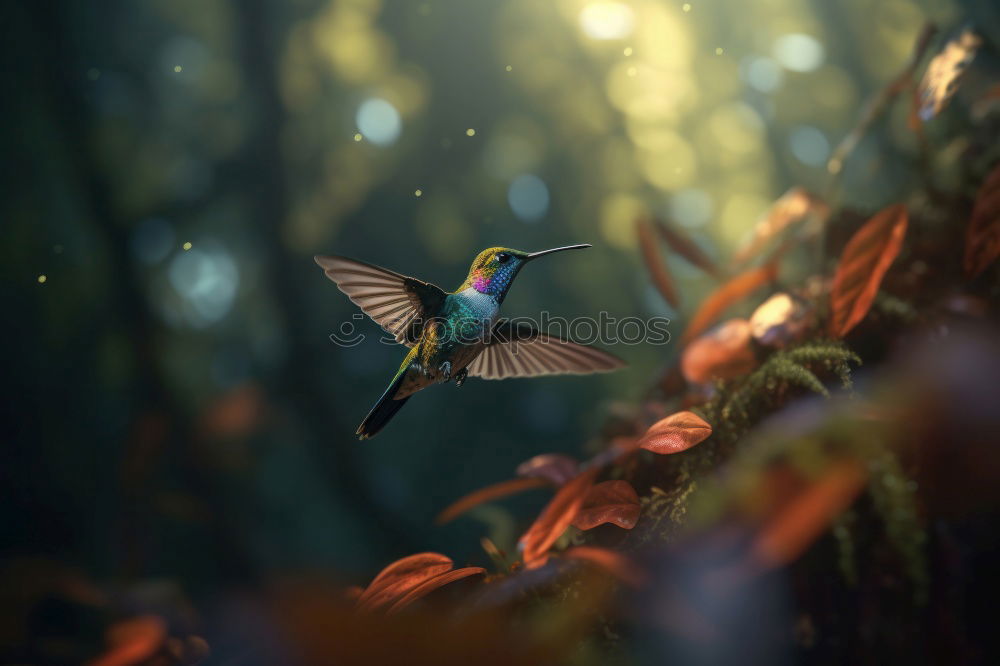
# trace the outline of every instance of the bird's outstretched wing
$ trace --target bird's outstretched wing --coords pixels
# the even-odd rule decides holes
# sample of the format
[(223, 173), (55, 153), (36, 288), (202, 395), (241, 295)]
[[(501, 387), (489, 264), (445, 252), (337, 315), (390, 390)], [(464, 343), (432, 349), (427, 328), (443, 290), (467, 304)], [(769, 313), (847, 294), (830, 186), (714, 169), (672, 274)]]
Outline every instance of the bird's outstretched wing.
[(553, 374), (585, 374), (611, 371), (624, 367), (625, 362), (613, 355), (598, 349), (570, 341), (539, 331), (527, 323), (517, 323), (502, 319), (494, 328), (489, 340), (483, 350), (468, 367), (468, 374), (486, 379), (503, 379), (513, 377), (528, 377)]
[(437, 315), (446, 297), (446, 293), (435, 285), (373, 265), (339, 256), (315, 256), (314, 260), (337, 286), (343, 292), (368, 315), (401, 343), (411, 347), (419, 340), (424, 323)]

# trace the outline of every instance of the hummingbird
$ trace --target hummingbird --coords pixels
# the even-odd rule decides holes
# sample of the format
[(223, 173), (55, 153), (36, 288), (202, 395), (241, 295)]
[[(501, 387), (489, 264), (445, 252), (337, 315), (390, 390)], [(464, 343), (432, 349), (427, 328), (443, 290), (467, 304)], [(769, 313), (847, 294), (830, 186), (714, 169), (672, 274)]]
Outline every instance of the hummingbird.
[(315, 261), (336, 286), (398, 342), (410, 348), (389, 385), (356, 431), (360, 440), (376, 435), (416, 392), (434, 384), (452, 381), (460, 387), (469, 375), (489, 380), (557, 374), (584, 374), (613, 371), (625, 365), (623, 361), (610, 353), (542, 332), (530, 324), (499, 318), (500, 308), (516, 276), (528, 262), (557, 252), (588, 248), (590, 244), (578, 244), (530, 253), (500, 246), (485, 249), (476, 256), (463, 283), (454, 292), (446, 292), (436, 285), (377, 266), (341, 256), (314, 256)]

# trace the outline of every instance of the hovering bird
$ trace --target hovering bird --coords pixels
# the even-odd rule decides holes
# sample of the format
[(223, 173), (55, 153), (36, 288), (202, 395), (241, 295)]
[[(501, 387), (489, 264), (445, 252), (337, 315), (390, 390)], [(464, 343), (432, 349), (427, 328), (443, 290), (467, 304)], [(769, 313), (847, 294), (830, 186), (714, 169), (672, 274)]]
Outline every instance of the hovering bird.
[(624, 366), (624, 362), (609, 353), (547, 334), (528, 324), (499, 319), (500, 307), (514, 279), (525, 264), (540, 257), (561, 251), (588, 248), (590, 244), (579, 244), (531, 253), (503, 247), (485, 249), (473, 261), (466, 279), (454, 292), (447, 293), (435, 285), (376, 266), (340, 256), (315, 256), (315, 261), (349, 298), (399, 342), (411, 348), (388, 387), (356, 431), (360, 439), (367, 439), (380, 431), (414, 393), (430, 385), (454, 380), (460, 387), (468, 376), (496, 379), (570, 373), (581, 374), (612, 371)]

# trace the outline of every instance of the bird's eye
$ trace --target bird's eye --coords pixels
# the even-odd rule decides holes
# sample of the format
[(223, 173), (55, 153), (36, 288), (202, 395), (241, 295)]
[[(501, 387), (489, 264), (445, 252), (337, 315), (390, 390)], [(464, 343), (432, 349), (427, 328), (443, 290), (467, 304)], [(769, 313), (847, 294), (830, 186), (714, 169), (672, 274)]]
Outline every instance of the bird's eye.
[(511, 257), (511, 255), (504, 252), (495, 254), (495, 260), (499, 263), (506, 263)]

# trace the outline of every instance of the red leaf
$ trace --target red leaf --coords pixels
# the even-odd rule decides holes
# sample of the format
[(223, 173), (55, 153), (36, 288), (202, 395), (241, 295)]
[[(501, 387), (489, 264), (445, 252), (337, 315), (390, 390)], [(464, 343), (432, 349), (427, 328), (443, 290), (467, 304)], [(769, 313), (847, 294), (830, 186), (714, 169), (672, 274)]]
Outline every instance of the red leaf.
[(543, 565), (549, 549), (572, 522), (594, 482), (599, 468), (590, 468), (563, 486), (520, 539), (519, 543), (525, 565), (530, 568)]
[(388, 608), (387, 614), (395, 614), (407, 606), (437, 589), (454, 581), (473, 575), (484, 574), (486, 570), (481, 567), (464, 567), (466, 568), (455, 569), (426, 580), (411, 589)]
[(632, 529), (637, 522), (640, 512), (639, 498), (631, 485), (625, 480), (611, 480), (594, 485), (590, 490), (571, 524), (580, 530), (588, 530), (605, 523), (612, 523), (624, 529)]
[(474, 507), (486, 502), (531, 489), (548, 486), (550, 481), (540, 476), (513, 479), (497, 483), (475, 491), (461, 498), (442, 511), (435, 520), (436, 524), (445, 524)]
[(357, 609), (370, 611), (379, 610), (392, 603), (426, 581), (451, 570), (453, 566), (452, 559), (438, 553), (426, 552), (409, 556), (396, 561), (384, 568), (358, 598)]
[(636, 224), (641, 253), (654, 285), (666, 301), (675, 308), (679, 307), (679, 299), (671, 277), (657, 245), (652, 228), (649, 223), (644, 220), (638, 220)]
[(867, 477), (865, 469), (858, 461), (851, 460), (834, 463), (826, 470), (821, 478), (801, 493), (768, 522), (754, 540), (751, 550), (754, 563), (770, 568), (784, 565), (795, 560), (828, 528), (831, 521), (851, 504), (864, 487)]
[(712, 260), (708, 257), (696, 243), (664, 221), (653, 219), (652, 223), (661, 236), (675, 252), (679, 254), (692, 264), (700, 268), (707, 273), (716, 277), (722, 277), (722, 273)]
[(712, 429), (708, 423), (691, 411), (682, 411), (667, 417), (651, 426), (639, 443), (640, 447), (659, 454), (672, 454), (686, 450), (700, 443), (711, 435)]
[(565, 558), (583, 560), (597, 565), (606, 570), (623, 582), (638, 588), (645, 578), (645, 574), (628, 558), (614, 551), (604, 548), (588, 546), (578, 546), (567, 550), (560, 555)]
[(822, 222), (829, 216), (829, 206), (824, 202), (801, 187), (793, 187), (778, 198), (756, 223), (752, 237), (735, 255), (734, 260), (737, 264), (743, 264), (757, 255), (769, 242), (794, 224), (804, 219), (812, 213)]
[(693, 341), (683, 350), (681, 358), (681, 370), (687, 381), (693, 384), (707, 384), (716, 379), (728, 379), (745, 374), (754, 368), (758, 363), (751, 344), (751, 324), (744, 319), (734, 319), (724, 323)]
[(541, 454), (521, 463), (516, 470), (517, 475), (523, 477), (536, 477), (546, 479), (557, 486), (561, 486), (578, 474), (579, 463), (571, 456), (560, 454)]
[(852, 237), (844, 249), (835, 273), (830, 299), (831, 313), (830, 334), (835, 337), (843, 337), (863, 319), (869, 310), (884, 276), (901, 249), (908, 222), (906, 205), (898, 204), (884, 209), (867, 221)]
[(719, 287), (704, 301), (693, 316), (680, 341), (682, 347), (705, 331), (726, 309), (744, 298), (761, 286), (774, 280), (777, 275), (777, 260), (772, 260), (763, 266), (749, 270), (736, 276)]
[(974, 278), (1000, 256), (1000, 165), (997, 165), (985, 179), (978, 192), (970, 223), (967, 230), (964, 257), (964, 269), (968, 278)]

